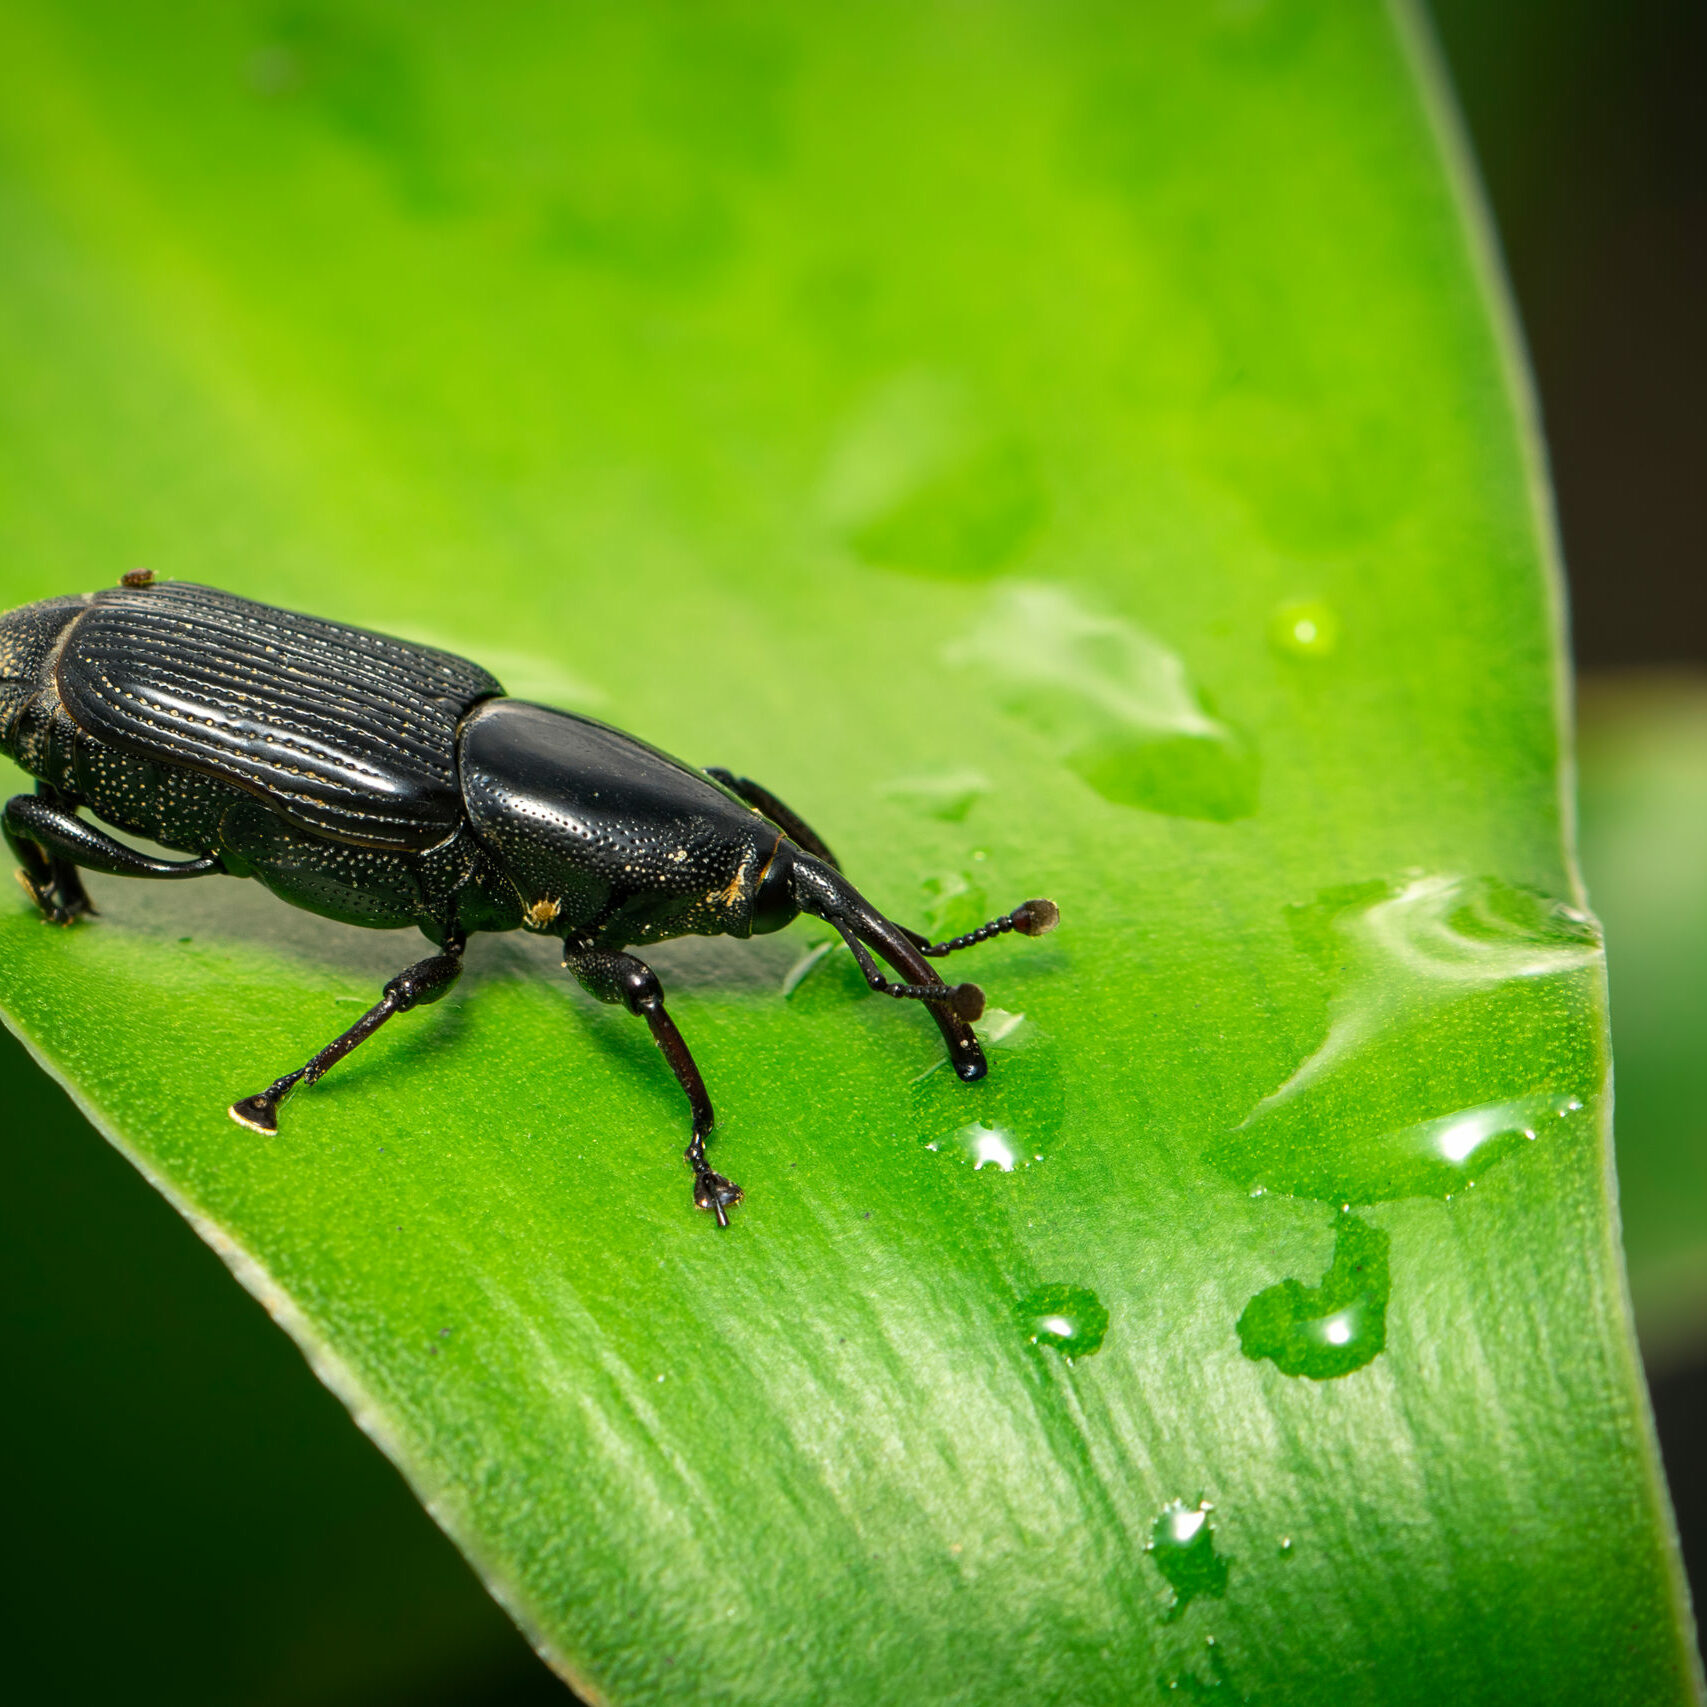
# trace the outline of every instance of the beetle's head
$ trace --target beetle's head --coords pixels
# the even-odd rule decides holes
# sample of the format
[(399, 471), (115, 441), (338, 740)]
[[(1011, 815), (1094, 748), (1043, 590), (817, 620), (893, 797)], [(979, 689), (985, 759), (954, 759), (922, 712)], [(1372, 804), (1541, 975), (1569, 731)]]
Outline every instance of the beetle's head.
[(801, 909), (794, 892), (794, 865), (798, 850), (785, 838), (778, 842), (755, 887), (751, 910), (751, 935), (770, 934), (783, 928), (799, 915)]

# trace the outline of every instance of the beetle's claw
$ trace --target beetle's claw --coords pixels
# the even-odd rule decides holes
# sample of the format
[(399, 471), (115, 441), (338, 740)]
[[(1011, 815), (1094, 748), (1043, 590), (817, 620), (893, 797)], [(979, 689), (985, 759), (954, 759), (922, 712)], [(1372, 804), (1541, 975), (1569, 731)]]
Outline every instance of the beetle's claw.
[(714, 1213), (720, 1228), (729, 1226), (727, 1210), (742, 1200), (744, 1193), (739, 1186), (709, 1169), (696, 1172), (694, 1199), (696, 1207)]
[(38, 885), (23, 868), (16, 868), (14, 874), (17, 881), (40, 911), (45, 921), (59, 926), (69, 926), (82, 916), (95, 914), (97, 910), (81, 890), (81, 885), (76, 885), (70, 893), (66, 893), (53, 883)]

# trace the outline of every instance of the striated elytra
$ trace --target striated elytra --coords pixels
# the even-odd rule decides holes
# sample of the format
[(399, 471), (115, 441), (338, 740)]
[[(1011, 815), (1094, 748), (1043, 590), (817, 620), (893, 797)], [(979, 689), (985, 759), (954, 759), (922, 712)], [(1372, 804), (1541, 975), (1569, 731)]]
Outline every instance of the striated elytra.
[[(690, 1102), (694, 1202), (724, 1225), (742, 1190), (708, 1166), (704, 1145), (715, 1120), (703, 1081), (650, 967), (626, 949), (688, 934), (746, 936), (776, 931), (804, 912), (830, 923), (848, 944), (872, 990), (923, 1003), (940, 1027), (959, 1078), (976, 1081), (988, 1068), (972, 1027), (984, 1004), (975, 984), (946, 985), (928, 961), (1009, 931), (1041, 936), (1059, 921), (1054, 903), (1036, 898), (966, 935), (936, 944), (882, 916), (847, 880), (823, 839), (763, 786), (720, 769), (694, 770), (632, 736), (588, 718), (512, 699), (486, 670), (448, 653), (249, 601), (221, 591), (132, 572), (113, 590), (40, 601), (0, 616), (0, 749), (38, 780), (36, 792), (6, 802), (3, 833), (20, 863), (19, 879), (47, 920), (63, 925), (93, 911), (78, 870), (144, 878), (254, 877), (287, 903), (359, 926), (420, 929), (438, 951), (401, 972), (358, 1021), (299, 1068), (231, 1106), (233, 1119), (259, 1132), (276, 1132), (278, 1107), (298, 1084), (311, 1084), (396, 1013), (439, 999), (455, 981), (469, 934), (522, 928), (561, 938), (564, 964), (592, 995), (642, 1016)], [(192, 857), (166, 861), (133, 850), (78, 815), (82, 807), (119, 829)], [(885, 978), (872, 949), (905, 981)]]

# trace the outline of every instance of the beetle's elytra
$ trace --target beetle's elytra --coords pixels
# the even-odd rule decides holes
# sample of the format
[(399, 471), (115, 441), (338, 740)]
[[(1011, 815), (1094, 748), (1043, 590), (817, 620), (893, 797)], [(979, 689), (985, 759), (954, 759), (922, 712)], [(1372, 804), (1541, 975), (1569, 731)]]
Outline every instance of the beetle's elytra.
[[(626, 949), (686, 934), (747, 936), (777, 930), (803, 912), (829, 922), (848, 944), (872, 989), (924, 1003), (941, 1030), (957, 1075), (974, 1081), (988, 1070), (972, 1027), (984, 1000), (974, 984), (946, 985), (928, 961), (1008, 931), (1039, 936), (1059, 919), (1053, 902), (1034, 899), (965, 936), (937, 944), (886, 919), (847, 881), (826, 844), (773, 794), (722, 769), (698, 771), (599, 721), (513, 699), (479, 666), (444, 652), (252, 602), (217, 590), (131, 573), (113, 590), (40, 601), (0, 616), (0, 749), (37, 779), (36, 793), (7, 801), (3, 826), (24, 886), (47, 920), (65, 925), (92, 910), (78, 870), (164, 880), (220, 874), (255, 878), (288, 903), (363, 927), (418, 927), (438, 951), (401, 972), (360, 1020), (303, 1065), (230, 1108), (239, 1124), (271, 1134), (288, 1093), (317, 1079), (396, 1013), (439, 999), (457, 978), (469, 934), (523, 928), (561, 938), (565, 965), (592, 995), (642, 1016), (690, 1102), (694, 1201), (724, 1225), (741, 1189), (709, 1168), (704, 1149), (714, 1118), (704, 1083), (650, 968)], [(192, 857), (167, 861), (136, 852), (78, 815), (81, 808), (125, 831)], [(872, 958), (873, 949), (906, 981), (886, 980)]]

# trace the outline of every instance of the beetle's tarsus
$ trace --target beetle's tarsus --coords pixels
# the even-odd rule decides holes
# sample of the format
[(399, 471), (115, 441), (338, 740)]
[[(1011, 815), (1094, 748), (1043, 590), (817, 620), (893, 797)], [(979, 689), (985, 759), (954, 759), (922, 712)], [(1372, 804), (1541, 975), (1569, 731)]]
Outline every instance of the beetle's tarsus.
[(14, 874), (17, 881), (40, 911), (45, 922), (62, 927), (70, 926), (83, 916), (94, 916), (99, 912), (86, 894), (72, 867), (68, 876), (57, 872), (45, 881), (39, 882), (24, 868), (16, 868)]
[(738, 1185), (702, 1165), (696, 1172), (694, 1191), (694, 1201), (697, 1208), (713, 1213), (719, 1226), (726, 1228), (729, 1224), (728, 1209), (743, 1200), (744, 1192)]
[(230, 1106), (228, 1113), (235, 1122), (248, 1129), (267, 1136), (277, 1135), (277, 1107), (282, 1098), (276, 1097), (270, 1090), (244, 1099)]

